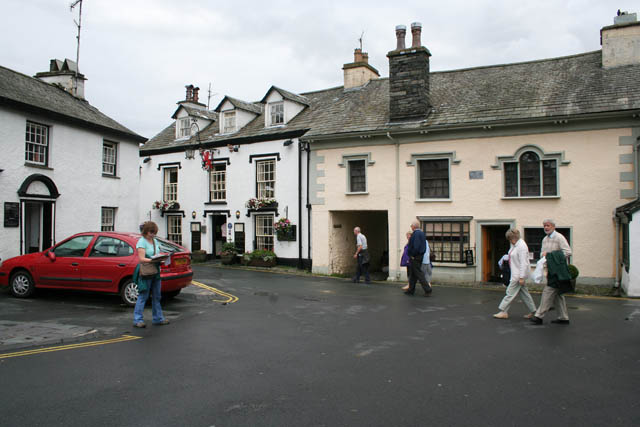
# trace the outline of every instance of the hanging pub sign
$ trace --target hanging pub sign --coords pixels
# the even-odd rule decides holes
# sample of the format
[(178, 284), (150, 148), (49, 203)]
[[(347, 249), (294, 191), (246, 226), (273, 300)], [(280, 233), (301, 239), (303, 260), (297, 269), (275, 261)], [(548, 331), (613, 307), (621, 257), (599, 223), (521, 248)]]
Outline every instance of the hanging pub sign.
[(474, 265), (474, 256), (472, 248), (464, 251), (466, 265), (470, 266)]
[(19, 203), (15, 202), (4, 202), (4, 227), (19, 227)]
[(200, 149), (200, 154), (202, 161), (202, 169), (208, 171), (212, 170), (213, 164), (214, 154), (214, 150), (206, 150), (202, 149), (201, 151)]

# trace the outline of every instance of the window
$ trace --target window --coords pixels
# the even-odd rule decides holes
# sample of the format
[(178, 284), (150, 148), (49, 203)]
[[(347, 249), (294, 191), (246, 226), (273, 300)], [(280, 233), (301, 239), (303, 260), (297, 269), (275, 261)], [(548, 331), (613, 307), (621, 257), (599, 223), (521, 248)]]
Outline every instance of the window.
[(25, 138), (26, 142), (25, 153), (25, 162), (46, 166), (48, 163), (48, 144), (49, 136), (48, 132), (49, 128), (46, 126), (27, 121), (26, 126), (26, 134)]
[(275, 102), (269, 104), (270, 116), (270, 125), (273, 126), (277, 125), (284, 124), (284, 102)]
[(274, 247), (273, 224), (273, 216), (269, 215), (258, 215), (255, 217), (256, 225), (256, 242), (258, 250), (268, 250), (273, 251)]
[(236, 115), (235, 111), (226, 111), (228, 112), (224, 112), (223, 131), (223, 133), (230, 133), (235, 131), (236, 129)]
[(83, 235), (71, 239), (57, 246), (54, 250), (56, 257), (82, 257), (86, 249), (90, 243), (94, 236), (92, 235)]
[(366, 167), (365, 160), (364, 159), (360, 160), (348, 160), (349, 186), (349, 193), (363, 193), (367, 192), (366, 173)]
[[(530, 257), (530, 261), (533, 263), (537, 262), (540, 258), (540, 254), (542, 245), (542, 240), (546, 235), (543, 227), (532, 227), (528, 228), (524, 227), (524, 239), (529, 249)], [(570, 228), (563, 228), (557, 227), (555, 230), (564, 236), (571, 247), (571, 232)]]
[(256, 161), (256, 168), (257, 198), (275, 198), (275, 159), (266, 160)]
[(532, 151), (526, 151), (520, 157), (518, 162), (514, 162), (504, 163), (504, 180), (505, 186), (504, 191), (505, 197), (528, 197), (557, 196), (557, 160), (553, 159), (549, 160), (540, 158), (538, 154)]
[(168, 229), (167, 234), (168, 240), (169, 240), (179, 245), (182, 245), (182, 217), (177, 215), (168, 215), (167, 218), (167, 225)]
[(468, 221), (454, 222), (456, 221), (438, 222), (422, 221), (421, 226), (426, 235), (431, 251), (435, 253), (437, 262), (465, 263), (464, 251), (469, 249), (469, 242), (470, 238)]
[(428, 160), (418, 160), (419, 172), (419, 199), (435, 199), (440, 198), (449, 199), (449, 159), (430, 159)]
[(186, 137), (191, 135), (191, 122), (189, 117), (187, 117), (179, 120), (179, 132), (178, 137)]
[(115, 208), (109, 207), (102, 207), (101, 212), (101, 231), (114, 231), (115, 215)]
[(164, 185), (163, 200), (168, 201), (177, 201), (178, 170), (178, 168), (174, 167), (164, 168)]
[(133, 255), (135, 250), (127, 243), (119, 239), (105, 236), (99, 236), (90, 253), (89, 257), (121, 257)]
[(627, 273), (629, 272), (630, 262), (630, 249), (629, 224), (627, 223), (621, 225), (622, 231), (622, 262), (626, 269)]
[(103, 175), (116, 176), (117, 147), (116, 143), (104, 141), (103, 144), (102, 169)]
[(210, 172), (210, 183), (209, 187), (210, 195), (210, 201), (224, 201), (226, 198), (226, 166), (223, 162), (218, 164), (214, 164), (213, 168)]

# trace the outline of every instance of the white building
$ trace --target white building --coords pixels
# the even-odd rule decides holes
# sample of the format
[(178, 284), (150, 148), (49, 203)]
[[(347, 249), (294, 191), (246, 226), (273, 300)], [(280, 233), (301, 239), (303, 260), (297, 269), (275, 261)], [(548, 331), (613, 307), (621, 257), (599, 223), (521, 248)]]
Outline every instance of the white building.
[(74, 233), (91, 230), (109, 230), (136, 231), (138, 227), (138, 145), (145, 139), (103, 114), (84, 99), (84, 76), (79, 73), (73, 61), (52, 60), (49, 72), (38, 73), (34, 78), (0, 66), (0, 188), (0, 217), (2, 221), (0, 231), (0, 258), (5, 259), (14, 256), (43, 250)]
[[(308, 262), (310, 250), (309, 220), (310, 216), (307, 189), (307, 153), (297, 139), (307, 130), (301, 113), (309, 107), (306, 98), (275, 87), (271, 87), (260, 102), (250, 103), (226, 96), (214, 111), (207, 110), (206, 106), (198, 102), (198, 89), (189, 84), (186, 88), (186, 96), (173, 115), (174, 122), (140, 148), (141, 164), (141, 190), (140, 194), (141, 220), (154, 220), (160, 227), (159, 233), (192, 250), (205, 250), (210, 257), (219, 256), (223, 242), (233, 242), (240, 252), (250, 252), (256, 249), (273, 250), (281, 263), (301, 266)], [(274, 230), (275, 221), (287, 218), (295, 227), (295, 231), (286, 239), (279, 239)], [(251, 199), (275, 199), (269, 207), (251, 208), (246, 203)], [(155, 202), (167, 202), (170, 206), (166, 209), (156, 209)], [(206, 158), (210, 158), (210, 168), (203, 168)]]

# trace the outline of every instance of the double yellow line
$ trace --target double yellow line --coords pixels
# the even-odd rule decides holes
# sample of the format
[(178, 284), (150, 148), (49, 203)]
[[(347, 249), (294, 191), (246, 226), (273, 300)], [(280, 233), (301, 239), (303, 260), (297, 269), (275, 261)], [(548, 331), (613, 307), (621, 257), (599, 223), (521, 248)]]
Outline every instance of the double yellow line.
[(57, 346), (45, 348), (0, 354), (0, 360), (15, 357), (25, 356), (58, 351), (103, 345), (141, 339), (142, 337), (127, 335), (120, 336), (122, 337), (106, 340), (96, 341), (74, 344)]
[(192, 280), (192, 284), (201, 288), (208, 290), (227, 299), (222, 300), (214, 299), (213, 301), (217, 302), (231, 304), (229, 303), (234, 303), (238, 301), (238, 297), (215, 288), (209, 286), (199, 282)]

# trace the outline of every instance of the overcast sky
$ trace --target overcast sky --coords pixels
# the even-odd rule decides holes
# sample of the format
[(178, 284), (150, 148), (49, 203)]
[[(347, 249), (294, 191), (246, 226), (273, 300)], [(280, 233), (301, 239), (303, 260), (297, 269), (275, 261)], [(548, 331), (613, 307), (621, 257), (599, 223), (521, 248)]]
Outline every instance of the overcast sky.
[[(369, 61), (384, 77), (388, 76), (387, 52), (395, 48), (395, 25), (419, 21), (423, 24), (422, 42), (432, 53), (431, 70), (436, 71), (540, 59), (575, 54), (600, 49), (599, 29), (612, 23), (618, 9), (640, 12), (639, 0), (539, 0), (526, 2), (498, 0), (313, 1), (117, 0), (84, 0), (79, 65), (86, 78), (85, 95), (89, 102), (109, 116), (148, 139), (169, 125), (177, 102), (185, 98), (185, 84), (200, 86), (200, 99), (206, 104), (209, 82), (212, 87), (211, 110), (225, 94), (248, 101), (260, 100), (272, 84), (297, 93), (342, 85), (342, 65), (353, 61), (353, 51), (363, 30), (363, 50), (369, 53)], [(48, 70), (50, 59), (76, 58), (77, 11), (68, 10), (72, 0), (5, 0), (0, 7), (0, 65), (29, 75)], [(412, 42), (408, 30), (407, 45)]]

